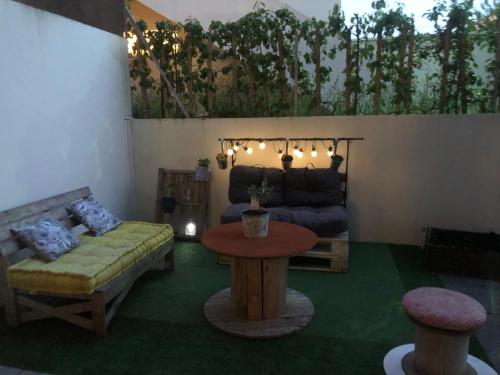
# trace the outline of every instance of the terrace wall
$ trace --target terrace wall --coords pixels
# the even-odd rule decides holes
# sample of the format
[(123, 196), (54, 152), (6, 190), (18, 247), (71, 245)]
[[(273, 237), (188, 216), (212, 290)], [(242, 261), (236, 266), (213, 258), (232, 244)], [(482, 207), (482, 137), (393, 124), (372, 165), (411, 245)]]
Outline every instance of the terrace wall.
[(0, 28), (2, 57), (0, 61), (0, 158), (2, 165), (0, 176), (0, 210), (6, 209), (88, 185), (96, 197), (120, 216), (125, 217), (131, 215), (133, 198), (133, 173), (131, 161), (130, 134), (129, 121), (125, 120), (131, 114), (127, 49), (125, 40), (118, 36), (60, 16), (49, 13), (12, 1), (0, 1)]
[[(345, 136), (366, 137), (365, 141), (353, 143), (351, 150), (348, 205), (351, 224), (351, 238), (355, 240), (411, 244), (422, 244), (424, 238), (423, 227), (428, 226), (457, 229), (500, 232), (500, 114), (485, 115), (319, 117), (296, 118), (154, 120), (133, 120), (132, 124), (136, 181), (137, 213), (140, 219), (152, 220), (154, 216), (157, 172), (158, 167), (177, 169), (194, 169), (199, 158), (210, 157), (213, 175), (211, 189), (210, 224), (217, 224), (220, 213), (227, 205), (228, 170), (218, 170), (214, 156), (220, 149), (217, 137), (341, 137)], [(239, 154), (237, 164), (262, 164), (268, 166), (281, 166), (270, 145), (262, 152), (254, 145), (254, 155)], [(307, 156), (294, 162), (294, 167), (302, 167), (312, 160), (318, 168), (328, 166), (328, 159), (324, 149), (320, 146), (320, 156), (315, 160)]]

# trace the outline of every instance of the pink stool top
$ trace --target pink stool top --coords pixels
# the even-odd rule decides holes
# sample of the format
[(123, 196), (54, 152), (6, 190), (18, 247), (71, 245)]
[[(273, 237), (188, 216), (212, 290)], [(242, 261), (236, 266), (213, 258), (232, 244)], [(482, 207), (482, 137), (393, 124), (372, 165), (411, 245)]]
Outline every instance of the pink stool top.
[(464, 294), (443, 288), (423, 287), (407, 292), (402, 299), (402, 305), (408, 316), (417, 322), (424, 325), (435, 328), (459, 332), (465, 332), (472, 331), (480, 327), (486, 320), (487, 315), (486, 311), (482, 305), (474, 299)]

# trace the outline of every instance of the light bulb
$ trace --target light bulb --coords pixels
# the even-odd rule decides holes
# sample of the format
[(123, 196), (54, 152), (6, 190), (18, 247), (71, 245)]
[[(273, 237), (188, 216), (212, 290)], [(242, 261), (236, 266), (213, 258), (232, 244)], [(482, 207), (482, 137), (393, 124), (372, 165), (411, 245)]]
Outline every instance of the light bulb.
[(233, 150), (236, 151), (240, 150), (239, 149), (240, 143), (238, 142), (237, 141), (233, 147)]
[(234, 154), (234, 150), (230, 148), (230, 149), (227, 150), (227, 154), (228, 156), (232, 156)]
[(300, 159), (302, 159), (304, 155), (303, 149), (301, 147), (298, 151), (297, 157)]
[(251, 147), (246, 147), (245, 150), (250, 156), (253, 152), (253, 148)]
[(298, 145), (295, 145), (294, 148), (293, 155), (298, 157), (299, 153), (300, 153)]
[(318, 155), (318, 153), (314, 147), (313, 146), (311, 153), (311, 157), (316, 158)]
[(333, 156), (334, 152), (333, 153), (333, 148), (330, 146), (328, 149), (327, 154), (329, 157)]
[(278, 152), (279, 159), (281, 160), (281, 159), (283, 155), (283, 151), (280, 149)]
[(266, 144), (262, 141), (260, 141), (259, 143), (259, 147), (262, 151), (263, 150), (266, 148)]
[(196, 227), (195, 223), (191, 222), (190, 222), (186, 224), (185, 229), (185, 235), (191, 237), (196, 236)]

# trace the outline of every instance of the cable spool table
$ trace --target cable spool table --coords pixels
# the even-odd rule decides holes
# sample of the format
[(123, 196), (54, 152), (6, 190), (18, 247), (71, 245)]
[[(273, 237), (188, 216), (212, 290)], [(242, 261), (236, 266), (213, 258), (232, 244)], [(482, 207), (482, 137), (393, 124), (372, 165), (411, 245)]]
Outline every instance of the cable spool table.
[(228, 333), (247, 338), (271, 338), (289, 335), (305, 327), (311, 320), (314, 314), (314, 306), (308, 298), (297, 291), (287, 288), (288, 257), (293, 256), (312, 249), (318, 240), (316, 234), (304, 227), (282, 222), (270, 221), (269, 234), (267, 238), (251, 239), (244, 238), (242, 222), (221, 225), (204, 233), (202, 240), (203, 245), (212, 251), (230, 258), (231, 270), (231, 287), (216, 293), (205, 303), (204, 312), (207, 320), (216, 327)]

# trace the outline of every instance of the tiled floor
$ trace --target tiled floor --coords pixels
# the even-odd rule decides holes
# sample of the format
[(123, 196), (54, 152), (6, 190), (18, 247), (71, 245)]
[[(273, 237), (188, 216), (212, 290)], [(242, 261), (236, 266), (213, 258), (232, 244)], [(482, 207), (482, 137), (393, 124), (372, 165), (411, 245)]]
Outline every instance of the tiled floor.
[(15, 368), (0, 366), (0, 375), (50, 375), (48, 374), (44, 374), (27, 370), (24, 370)]
[(484, 306), (488, 313), (486, 324), (478, 331), (477, 336), (480, 342), (487, 352), (496, 370), (500, 372), (500, 282), (474, 278), (458, 276), (446, 274), (440, 274), (441, 278), (445, 287), (454, 290), (464, 293), (476, 299)]

